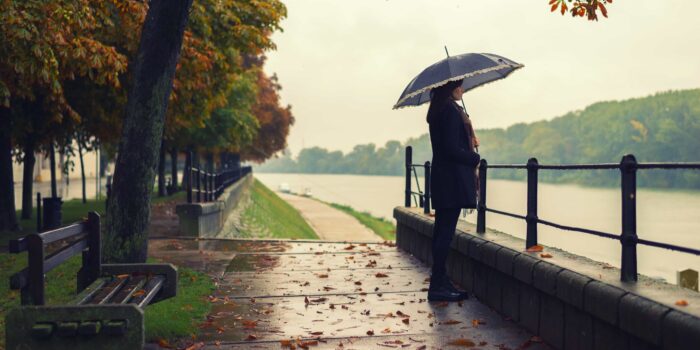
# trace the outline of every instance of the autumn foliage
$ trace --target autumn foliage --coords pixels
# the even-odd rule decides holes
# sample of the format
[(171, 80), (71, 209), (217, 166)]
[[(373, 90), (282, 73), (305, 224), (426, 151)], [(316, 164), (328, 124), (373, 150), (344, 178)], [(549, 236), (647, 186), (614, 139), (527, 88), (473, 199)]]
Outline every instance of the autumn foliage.
[(557, 11), (564, 15), (568, 12), (574, 17), (586, 18), (592, 21), (598, 21), (598, 12), (607, 18), (608, 16), (606, 5), (612, 3), (612, 0), (550, 0), (549, 3), (551, 12), (555, 12)]

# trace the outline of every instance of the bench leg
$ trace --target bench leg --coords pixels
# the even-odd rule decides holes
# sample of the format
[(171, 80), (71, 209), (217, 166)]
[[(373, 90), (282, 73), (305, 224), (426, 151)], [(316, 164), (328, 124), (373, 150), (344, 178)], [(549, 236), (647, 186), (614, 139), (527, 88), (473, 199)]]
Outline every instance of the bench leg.
[(8, 350), (27, 349), (75, 350), (85, 349), (90, 350), (103, 349), (107, 350), (134, 349), (142, 349), (144, 345), (144, 323), (143, 311), (133, 304), (124, 305), (92, 305), (70, 306), (25, 306), (13, 309), (6, 316), (6, 344)]

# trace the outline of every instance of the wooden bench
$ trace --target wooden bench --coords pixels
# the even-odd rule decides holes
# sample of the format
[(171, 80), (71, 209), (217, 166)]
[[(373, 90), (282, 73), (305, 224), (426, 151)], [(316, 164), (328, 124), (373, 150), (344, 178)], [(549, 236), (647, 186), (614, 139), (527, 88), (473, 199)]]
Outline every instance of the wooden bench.
[[(10, 288), (21, 291), (21, 307), (11, 310), (6, 316), (6, 344), (8, 350), (23, 349), (141, 349), (144, 345), (143, 309), (153, 303), (175, 296), (177, 292), (177, 270), (172, 264), (101, 264), (100, 219), (98, 213), (90, 212), (87, 220), (55, 230), (30, 235), (10, 242), (9, 249), (10, 253), (28, 252), (28, 266), (10, 277)], [(78, 253), (82, 253), (82, 265), (77, 274), (77, 296), (73, 301), (64, 305), (45, 306), (45, 274)]]

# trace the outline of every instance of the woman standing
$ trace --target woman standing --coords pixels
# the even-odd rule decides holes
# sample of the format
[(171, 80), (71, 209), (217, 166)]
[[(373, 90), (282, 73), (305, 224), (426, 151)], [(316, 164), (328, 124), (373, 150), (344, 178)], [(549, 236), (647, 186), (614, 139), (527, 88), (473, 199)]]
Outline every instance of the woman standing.
[(476, 208), (476, 180), (475, 169), (481, 158), (474, 150), (477, 141), (470, 123), (464, 111), (455, 101), (462, 97), (462, 80), (449, 82), (432, 90), (430, 106), (427, 115), (433, 156), (431, 174), (432, 205), (435, 210), (435, 220), (432, 245), (433, 266), (428, 298), (432, 301), (458, 301), (468, 297), (466, 292), (462, 292), (452, 285), (446, 273), (446, 260), (455, 231), (459, 214), (462, 208)]

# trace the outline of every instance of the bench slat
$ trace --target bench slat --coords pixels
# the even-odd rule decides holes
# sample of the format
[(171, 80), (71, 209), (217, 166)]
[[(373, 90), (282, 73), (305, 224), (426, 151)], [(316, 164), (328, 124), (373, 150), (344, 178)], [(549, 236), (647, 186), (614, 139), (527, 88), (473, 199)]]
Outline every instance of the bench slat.
[(117, 293), (127, 282), (129, 278), (115, 278), (111, 281), (105, 286), (100, 289), (100, 291), (86, 304), (104, 304), (109, 303), (109, 299)]
[(43, 240), (44, 244), (48, 244), (87, 232), (89, 228), (86, 222), (80, 222), (75, 224), (53, 230), (44, 232), (38, 234)]
[(107, 277), (101, 278), (96, 279), (93, 283), (84, 289), (74, 300), (73, 304), (80, 305), (85, 304), (91, 300), (111, 279), (111, 277)]
[(132, 276), (127, 284), (121, 289), (119, 293), (114, 296), (110, 302), (114, 304), (123, 304), (127, 303), (134, 293), (141, 289), (145, 285), (147, 280), (146, 276)]
[(58, 252), (45, 259), (44, 264), (44, 271), (45, 273), (50, 271), (69, 258), (79, 253), (88, 247), (88, 243), (86, 240), (77, 241), (71, 245), (64, 248)]
[(145, 292), (144, 294), (133, 298), (129, 303), (136, 304), (139, 308), (144, 309), (161, 289), (165, 281), (165, 277), (161, 275), (157, 275), (150, 279), (146, 284), (144, 288)]

